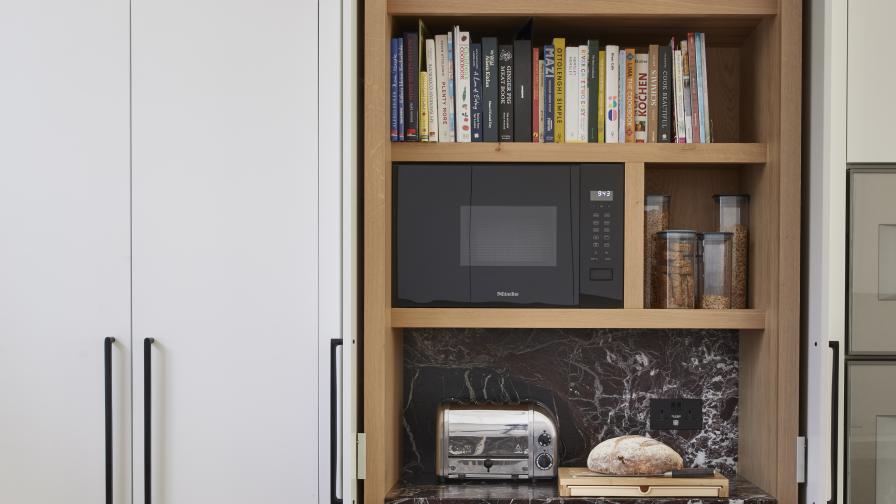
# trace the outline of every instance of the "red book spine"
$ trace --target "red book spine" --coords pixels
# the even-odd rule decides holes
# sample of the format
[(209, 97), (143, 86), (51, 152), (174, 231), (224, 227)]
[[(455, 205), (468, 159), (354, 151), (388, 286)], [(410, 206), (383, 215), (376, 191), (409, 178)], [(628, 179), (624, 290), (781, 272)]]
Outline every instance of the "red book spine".
[(539, 48), (533, 48), (532, 79), (532, 119), (533, 123), (532, 130), (532, 142), (537, 143), (540, 141), (539, 136), (539, 95), (540, 91), (539, 74)]
[(696, 63), (695, 37), (693, 32), (687, 33), (689, 73), (691, 101), (691, 114), (693, 134), (693, 143), (700, 143), (700, 122), (698, 96), (697, 78), (696, 71), (697, 66)]

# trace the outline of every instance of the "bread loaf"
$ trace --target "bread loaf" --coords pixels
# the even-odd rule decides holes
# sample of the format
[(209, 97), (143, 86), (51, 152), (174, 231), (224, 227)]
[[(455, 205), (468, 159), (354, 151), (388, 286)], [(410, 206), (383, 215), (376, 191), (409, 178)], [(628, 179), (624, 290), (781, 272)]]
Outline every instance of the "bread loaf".
[(657, 440), (641, 436), (627, 435), (603, 441), (592, 450), (588, 458), (588, 468), (592, 471), (603, 474), (624, 476), (647, 475), (661, 474), (668, 471), (682, 469), (683, 463), (681, 456), (668, 446)]

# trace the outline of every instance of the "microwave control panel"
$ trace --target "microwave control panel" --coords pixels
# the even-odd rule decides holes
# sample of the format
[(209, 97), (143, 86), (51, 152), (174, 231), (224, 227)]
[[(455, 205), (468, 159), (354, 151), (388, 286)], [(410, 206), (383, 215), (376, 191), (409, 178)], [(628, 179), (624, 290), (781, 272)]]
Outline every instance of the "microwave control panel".
[(580, 305), (607, 308), (621, 308), (623, 296), (624, 232), (624, 164), (585, 164), (580, 167), (580, 194), (579, 279)]

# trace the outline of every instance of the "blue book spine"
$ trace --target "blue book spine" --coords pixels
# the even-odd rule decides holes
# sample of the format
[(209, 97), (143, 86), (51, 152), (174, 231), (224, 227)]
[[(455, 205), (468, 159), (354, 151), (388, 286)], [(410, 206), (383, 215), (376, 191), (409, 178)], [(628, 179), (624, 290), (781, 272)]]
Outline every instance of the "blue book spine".
[(472, 127), (472, 142), (483, 142), (482, 119), (482, 51), (480, 43), (471, 43), (470, 48), (471, 80), (471, 105), (472, 115), (471, 119)]
[(390, 107), (390, 140), (396, 143), (399, 139), (398, 130), (399, 126), (398, 115), (398, 66), (399, 58), (397, 46), (398, 46), (398, 39), (393, 38), (391, 41), (391, 81), (390, 94), (391, 98)]
[(703, 119), (705, 116), (705, 108), (704, 85), (702, 78), (702, 51), (701, 44), (703, 36), (701, 32), (694, 33), (695, 41), (696, 69), (696, 76), (698, 95), (698, 104), (700, 121), (699, 122), (699, 135), (700, 143), (706, 143), (706, 133)]
[(544, 54), (544, 98), (545, 102), (543, 107), (544, 111), (544, 136), (543, 141), (546, 143), (554, 143), (554, 92), (555, 70), (555, 53), (553, 45), (545, 45), (543, 50)]
[(448, 77), (448, 92), (449, 128), (449, 135), (451, 143), (456, 141), (455, 122), (455, 110), (454, 61), (454, 51), (453, 34), (448, 32), (448, 41), (447, 45), (448, 49), (448, 64), (449, 68)]
[(398, 38), (397, 40), (398, 54), (398, 88), (397, 92), (398, 98), (398, 133), (399, 141), (405, 141), (405, 110), (404, 95), (405, 97), (404, 83), (405, 79), (404, 74), (404, 44), (402, 43), (402, 39)]

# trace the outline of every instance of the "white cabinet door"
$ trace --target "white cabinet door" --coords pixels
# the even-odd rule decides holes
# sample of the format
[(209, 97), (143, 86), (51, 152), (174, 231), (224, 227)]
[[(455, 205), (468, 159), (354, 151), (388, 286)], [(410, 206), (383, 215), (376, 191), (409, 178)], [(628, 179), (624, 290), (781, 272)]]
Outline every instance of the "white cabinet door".
[(317, 227), (317, 3), (309, 0), (132, 0), (133, 172), (133, 341), (152, 337), (151, 426), (143, 423), (143, 348), (134, 346), (135, 503), (144, 502), (143, 436), (147, 427), (152, 434), (151, 479), (152, 503), (208, 503), (225, 504), (317, 502), (318, 495), (318, 393), (328, 393), (328, 383), (318, 383)]
[(847, 145), (847, 163), (896, 163), (896, 145), (893, 119), (896, 114), (896, 103), (891, 96), (892, 83), (896, 80), (896, 68), (890, 53), (893, 37), (893, 21), (896, 17), (896, 2), (889, 0), (848, 0)]
[(104, 337), (117, 338), (112, 348), (113, 503), (130, 503), (130, 402), (129, 71), (127, 2), (103, 0), (23, 0), (3, 2), (0, 12), (0, 320), (0, 502), (38, 504), (105, 502), (104, 397)]

